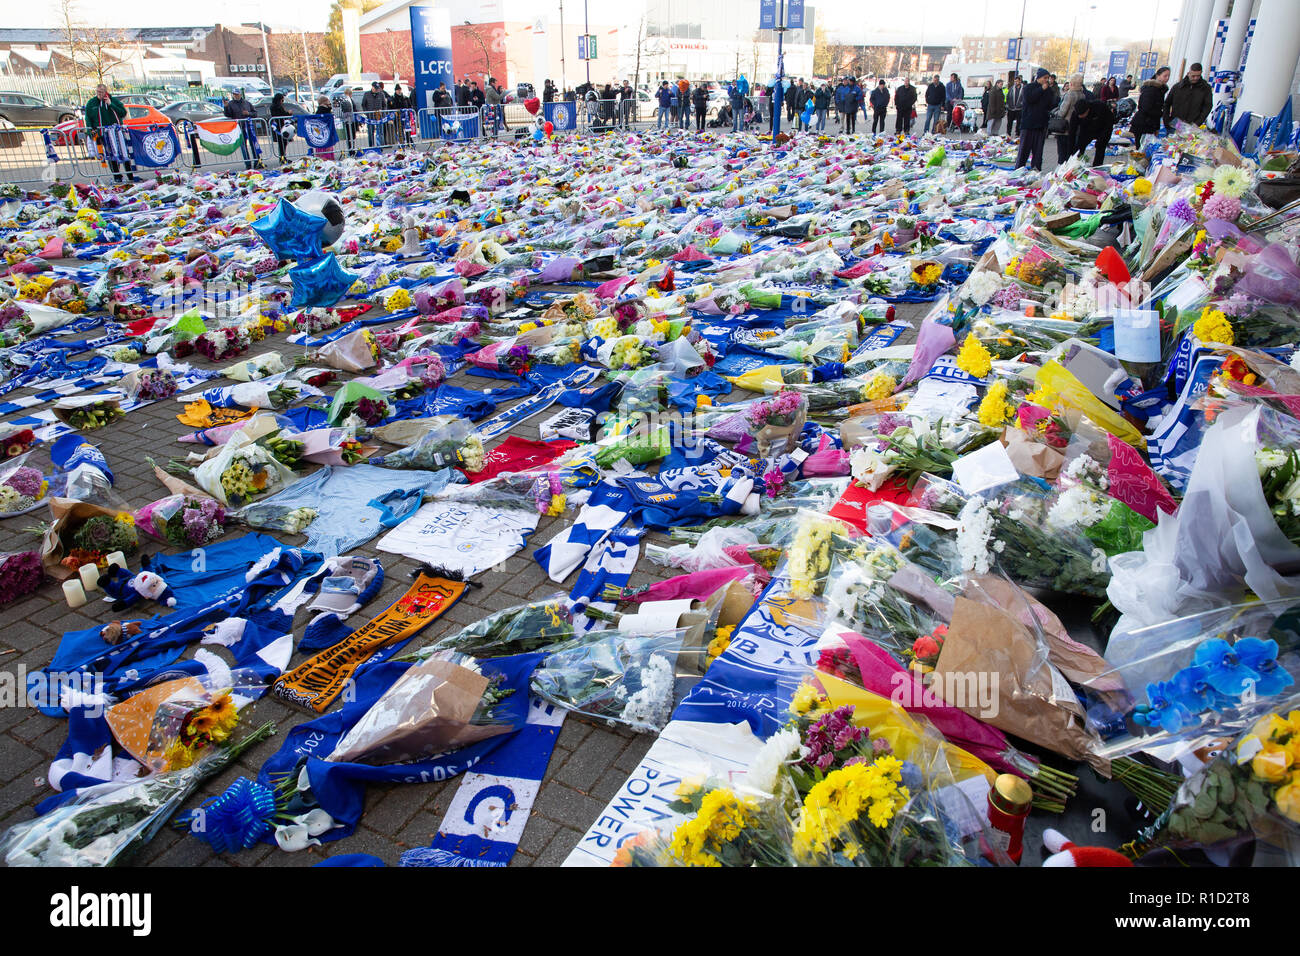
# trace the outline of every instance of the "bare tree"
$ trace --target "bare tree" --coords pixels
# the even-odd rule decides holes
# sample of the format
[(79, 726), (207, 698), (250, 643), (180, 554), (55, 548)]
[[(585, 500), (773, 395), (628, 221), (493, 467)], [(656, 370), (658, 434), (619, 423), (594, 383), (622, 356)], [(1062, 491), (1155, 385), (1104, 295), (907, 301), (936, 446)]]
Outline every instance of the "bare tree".
[(478, 49), (482, 59), (482, 74), (486, 77), (491, 77), (491, 60), (489, 43), (475, 25), (466, 22), (465, 32), (473, 42)]
[(401, 78), (404, 71), (413, 70), (413, 64), (408, 55), (404, 36), (390, 29), (378, 36), (372, 48), (375, 53), (380, 72), (390, 72), (394, 79)]
[(274, 33), (268, 39), (275, 77), (287, 79), (293, 83), (296, 97), (301, 82), (307, 79), (307, 58), (299, 35), (291, 33)]

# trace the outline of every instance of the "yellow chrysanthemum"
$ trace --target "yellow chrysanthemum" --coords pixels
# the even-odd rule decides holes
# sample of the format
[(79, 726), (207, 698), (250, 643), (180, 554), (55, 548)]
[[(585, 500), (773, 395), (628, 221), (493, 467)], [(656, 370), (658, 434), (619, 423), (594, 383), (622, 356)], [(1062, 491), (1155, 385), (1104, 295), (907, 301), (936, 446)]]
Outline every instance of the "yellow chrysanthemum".
[(984, 378), (992, 371), (992, 357), (988, 350), (974, 335), (968, 334), (964, 341), (957, 358), (957, 364), (960, 369), (977, 378)]
[(1009, 389), (1006, 381), (999, 379), (989, 388), (981, 402), (978, 412), (978, 417), (981, 424), (992, 427), (998, 427), (1004, 424), (1014, 415), (1014, 408), (1005, 400)]
[(1227, 345), (1233, 345), (1235, 336), (1231, 325), (1222, 311), (1208, 306), (1202, 312), (1200, 317), (1193, 325), (1193, 333), (1202, 343), (1219, 343)]

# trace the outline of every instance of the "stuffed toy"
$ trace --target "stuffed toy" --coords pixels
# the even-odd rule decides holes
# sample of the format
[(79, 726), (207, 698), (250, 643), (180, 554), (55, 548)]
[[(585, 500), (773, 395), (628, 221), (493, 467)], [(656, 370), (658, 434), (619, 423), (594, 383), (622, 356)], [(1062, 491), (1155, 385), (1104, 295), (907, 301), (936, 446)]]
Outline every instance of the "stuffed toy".
[(116, 645), (125, 637), (133, 637), (142, 632), (139, 624), (135, 622), (112, 621), (101, 629), (100, 636), (108, 645)]
[(113, 610), (120, 611), (137, 603), (144, 598), (174, 609), (177, 603), (174, 593), (161, 576), (149, 570), (145, 570), (133, 575), (128, 571), (112, 564), (106, 573), (100, 575), (99, 586), (109, 598), (114, 599)]
[(1042, 863), (1043, 867), (1133, 867), (1133, 862), (1118, 851), (1097, 847), (1080, 847), (1071, 842), (1059, 831), (1050, 828), (1044, 831), (1043, 838), (1045, 847), (1053, 854)]

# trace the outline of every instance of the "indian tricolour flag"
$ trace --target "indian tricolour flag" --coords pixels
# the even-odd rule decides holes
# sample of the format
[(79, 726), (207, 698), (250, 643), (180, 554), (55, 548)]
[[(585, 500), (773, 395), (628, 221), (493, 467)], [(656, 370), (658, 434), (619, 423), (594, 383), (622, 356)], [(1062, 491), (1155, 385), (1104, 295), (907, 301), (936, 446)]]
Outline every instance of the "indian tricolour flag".
[(226, 119), (196, 122), (195, 126), (199, 141), (204, 148), (211, 152), (221, 155), (228, 155), (239, 149), (244, 138), (239, 123), (234, 120)]

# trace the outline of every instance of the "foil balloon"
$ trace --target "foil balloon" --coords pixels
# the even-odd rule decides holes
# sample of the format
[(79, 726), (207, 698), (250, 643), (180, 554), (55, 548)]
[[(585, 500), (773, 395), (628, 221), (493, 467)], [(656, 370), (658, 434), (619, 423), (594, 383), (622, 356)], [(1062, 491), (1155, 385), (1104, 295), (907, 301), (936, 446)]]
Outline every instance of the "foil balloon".
[(297, 260), (301, 263), (316, 262), (323, 254), (321, 247), (321, 230), (329, 223), (323, 216), (301, 210), (282, 198), (273, 211), (252, 224), (253, 229), (277, 258), (281, 260)]
[(343, 234), (345, 223), (344, 211), (340, 202), (334, 195), (318, 190), (303, 193), (293, 204), (301, 211), (323, 217), (327, 223), (320, 229), (320, 242), (322, 249), (327, 248), (335, 243)]
[(524, 104), (527, 111), (532, 115), (537, 115), (541, 105), (540, 100), (536, 97), (525, 99)]
[(552, 122), (548, 121), (544, 123), (543, 128), (545, 135), (548, 137), (552, 136), (554, 131), (554, 126)]
[(535, 129), (532, 134), (532, 138), (534, 142), (541, 143), (544, 139), (544, 133), (542, 129)]
[(293, 294), (290, 307), (295, 309), (333, 306), (346, 294), (356, 280), (356, 276), (344, 270), (339, 264), (332, 252), (315, 262), (291, 269), (288, 273), (293, 285)]

